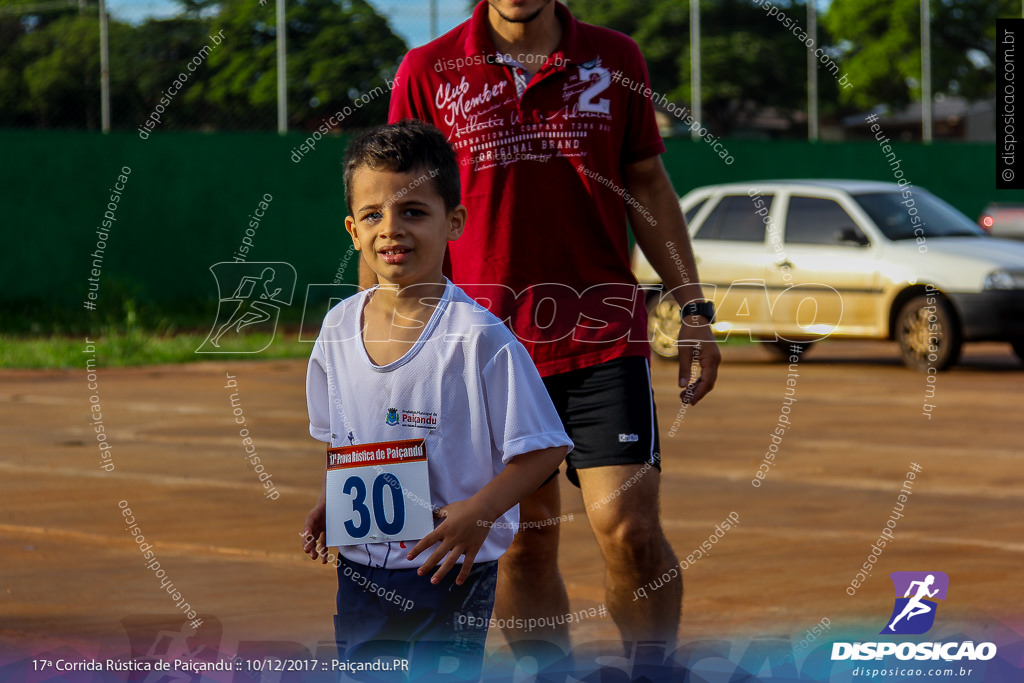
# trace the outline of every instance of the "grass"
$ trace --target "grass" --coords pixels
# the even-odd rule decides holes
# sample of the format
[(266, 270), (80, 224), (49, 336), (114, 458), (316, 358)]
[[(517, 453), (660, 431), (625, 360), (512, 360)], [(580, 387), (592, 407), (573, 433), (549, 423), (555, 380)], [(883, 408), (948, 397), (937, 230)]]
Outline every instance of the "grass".
[[(138, 330), (120, 331), (105, 329), (102, 334), (88, 334), (74, 337), (52, 336), (43, 338), (0, 335), (0, 368), (51, 368), (66, 369), (83, 367), (86, 359), (94, 357), (98, 367), (117, 367), (227, 360), (255, 360), (308, 358), (312, 348), (312, 343), (298, 341), (297, 330), (279, 332), (275, 335), (268, 333), (254, 333), (223, 343), (224, 353), (195, 353), (207, 338), (207, 332), (170, 334)], [(720, 344), (741, 346), (752, 344), (749, 340), (734, 337)], [(87, 338), (93, 343), (94, 353), (87, 351)], [(255, 353), (245, 351), (261, 348), (268, 344), (267, 348)]]
[[(254, 333), (232, 343), (223, 344), (224, 353), (196, 353), (196, 349), (206, 340), (206, 333), (197, 334), (189, 333), (166, 336), (115, 333), (107, 335), (87, 335), (80, 337), (23, 338), (0, 335), (0, 368), (79, 368), (94, 354), (87, 352), (86, 337), (94, 343), (96, 366), (111, 367), (224, 360), (251, 360), (293, 358), (308, 358), (312, 348), (311, 342), (298, 342), (295, 338), (283, 339), (279, 334), (275, 339), (270, 333)], [(266, 349), (253, 353), (245, 350), (258, 349), (270, 342), (273, 337), (273, 342)]]
[[(97, 366), (110, 367), (226, 360), (257, 360), (289, 358), (308, 358), (312, 348), (311, 343), (267, 333), (254, 333), (223, 345), (224, 353), (195, 353), (207, 337), (206, 333), (189, 333), (160, 336), (155, 335), (115, 333), (77, 337), (24, 338), (0, 335), (0, 368), (82, 368), (86, 359), (94, 356), (87, 349), (86, 337), (92, 341)], [(267, 348), (255, 353), (246, 351), (260, 348), (269, 343)]]
[[(115, 322), (109, 320), (93, 332), (52, 332), (48, 334), (22, 334), (0, 333), (0, 368), (46, 368), (67, 369), (84, 367), (86, 359), (94, 358), (97, 367), (116, 367), (208, 361), (285, 359), (308, 358), (312, 348), (311, 342), (300, 342), (298, 326), (280, 327), (275, 334), (269, 331), (252, 332), (241, 337), (233, 336), (224, 342), (220, 353), (195, 353), (207, 339), (208, 331), (179, 331), (165, 319), (154, 325), (142, 325), (134, 300), (128, 299), (123, 303), (121, 319)], [(726, 345), (748, 345), (753, 342), (742, 335), (733, 335), (718, 343)], [(92, 350), (88, 349), (87, 339), (91, 342)]]
[(28, 335), (0, 334), (0, 368), (82, 368), (88, 358), (94, 358), (98, 367), (112, 367), (224, 360), (247, 360), (293, 358), (308, 358), (312, 348), (311, 343), (298, 341), (298, 330), (261, 331), (233, 337), (223, 342), (220, 353), (195, 353), (207, 339), (208, 331), (177, 331), (172, 324), (162, 322), (151, 329), (141, 324), (133, 301), (125, 303), (123, 319), (117, 323), (104, 323), (94, 332), (70, 334)]

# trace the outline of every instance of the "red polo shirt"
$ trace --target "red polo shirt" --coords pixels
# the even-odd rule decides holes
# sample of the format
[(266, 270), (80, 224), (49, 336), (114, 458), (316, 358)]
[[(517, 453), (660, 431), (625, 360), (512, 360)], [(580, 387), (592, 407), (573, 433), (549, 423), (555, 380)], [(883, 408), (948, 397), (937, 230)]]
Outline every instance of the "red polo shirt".
[(556, 14), (562, 26), (561, 44), (538, 70), (536, 64), (525, 65), (536, 72), (519, 97), (513, 68), (501, 62), (487, 31), (487, 0), (480, 1), (470, 19), (431, 43), (410, 51), (399, 68), (391, 98), (389, 121), (416, 118), (435, 124), (452, 142), (460, 162), (463, 202), (469, 213), (464, 235), (449, 244), (452, 280), (506, 322), (528, 349), (541, 374), (546, 376), (602, 363), (622, 356), (649, 356), (644, 302), (631, 271), (626, 226), (625, 166), (665, 152), (650, 99), (620, 84), (613, 74), (648, 84), (646, 65), (635, 43), (622, 33), (576, 21), (562, 3), (556, 3)]

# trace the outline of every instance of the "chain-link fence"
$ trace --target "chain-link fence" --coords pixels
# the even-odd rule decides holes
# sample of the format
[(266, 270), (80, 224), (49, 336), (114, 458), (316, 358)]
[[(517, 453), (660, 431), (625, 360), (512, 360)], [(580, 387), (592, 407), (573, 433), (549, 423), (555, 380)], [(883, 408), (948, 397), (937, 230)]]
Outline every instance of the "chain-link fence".
[[(107, 26), (101, 27), (99, 0), (46, 0), (39, 2), (0, 0), (0, 127), (29, 128), (101, 129), (104, 120), (103, 101), (109, 102), (109, 125), (112, 130), (138, 129), (140, 136), (155, 130), (278, 130), (278, 48), (275, 0), (228, 0), (215, 4), (207, 0), (132, 0), (106, 4)], [(472, 9), (462, 0), (392, 0), (372, 5), (363, 0), (312, 0), (286, 3), (286, 60), (287, 128), (301, 130), (316, 128), (332, 113), (343, 109), (391, 76), (405, 52), (466, 19)], [(345, 127), (365, 125), (385, 119), (387, 102), (385, 98), (361, 106)], [(104, 99), (102, 78), (105, 67), (109, 78), (109, 95)]]
[[(388, 98), (359, 101), (388, 81), (407, 50), (449, 30), (471, 14), (471, 0), (279, 0), (207, 0), (114, 0), (106, 9), (106, 31), (101, 29), (99, 0), (0, 0), (0, 127), (101, 129), (107, 117), (113, 130), (236, 130), (315, 130), (338, 111), (354, 111), (336, 131), (384, 121)], [(923, 0), (737, 0), (642, 0), (634, 5), (597, 0), (572, 0), (576, 18), (625, 32), (638, 42), (647, 62), (651, 87), (717, 137), (844, 139), (867, 136), (863, 113), (891, 111), (890, 129), (901, 125), (900, 116), (918, 106), (903, 135), (907, 139), (929, 139), (933, 119), (937, 138), (991, 140), (994, 133), (962, 122), (977, 110), (989, 120), (995, 85), (995, 17), (1018, 13), (1019, 0), (963, 0), (957, 3), (927, 3)], [(881, 32), (854, 19), (870, 9), (896, 23)], [(284, 78), (279, 84), (278, 23), (287, 25)], [(690, 134), (668, 119), (671, 134)], [(942, 101), (952, 101), (958, 108), (943, 114)], [(108, 74), (109, 97), (103, 97), (103, 71)], [(278, 102), (288, 101), (281, 123)]]

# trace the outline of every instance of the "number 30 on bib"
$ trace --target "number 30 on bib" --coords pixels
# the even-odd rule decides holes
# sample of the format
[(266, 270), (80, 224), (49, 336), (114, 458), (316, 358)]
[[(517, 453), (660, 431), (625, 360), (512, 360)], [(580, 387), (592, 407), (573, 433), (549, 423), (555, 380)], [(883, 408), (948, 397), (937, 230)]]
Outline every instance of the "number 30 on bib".
[(330, 448), (327, 453), (327, 505), (326, 510), (327, 546), (337, 546), (396, 541), (418, 540), (434, 530), (425, 444), (423, 439), (416, 439)]

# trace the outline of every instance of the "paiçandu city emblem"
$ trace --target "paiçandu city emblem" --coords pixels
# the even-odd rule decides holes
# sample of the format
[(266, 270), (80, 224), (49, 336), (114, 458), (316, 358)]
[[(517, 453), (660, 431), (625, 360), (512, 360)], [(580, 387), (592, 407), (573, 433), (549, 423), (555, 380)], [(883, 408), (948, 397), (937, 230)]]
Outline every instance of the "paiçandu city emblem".
[(945, 573), (936, 571), (903, 571), (890, 573), (895, 588), (896, 598), (894, 608), (887, 624), (880, 634), (900, 634), (909, 635), (924, 634), (933, 627), (938, 603), (934, 600), (945, 600), (950, 579)]
[(386, 424), (390, 426), (397, 426), (399, 422), (398, 414), (398, 410), (394, 408), (387, 409)]

